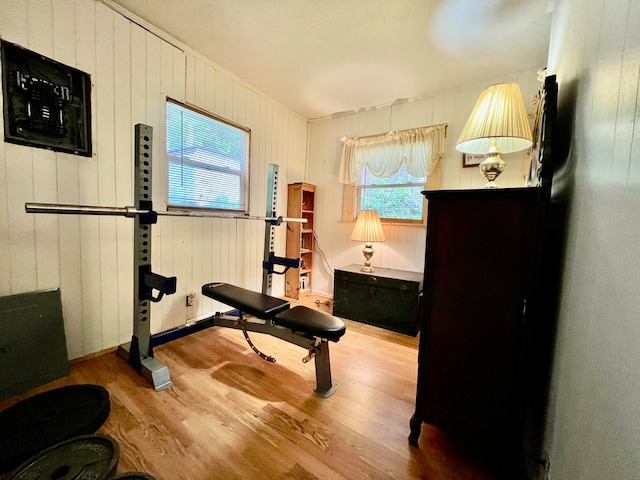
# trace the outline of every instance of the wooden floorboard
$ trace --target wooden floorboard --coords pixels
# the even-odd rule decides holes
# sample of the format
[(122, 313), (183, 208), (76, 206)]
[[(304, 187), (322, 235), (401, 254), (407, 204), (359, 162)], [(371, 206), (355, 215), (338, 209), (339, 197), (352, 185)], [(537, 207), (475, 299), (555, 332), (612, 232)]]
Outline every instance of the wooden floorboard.
[[(170, 389), (158, 392), (114, 352), (73, 365), (69, 376), (0, 403), (0, 410), (39, 392), (68, 384), (87, 383), (103, 385), (110, 393), (111, 413), (99, 432), (114, 437), (120, 448), (118, 472), (137, 471), (147, 472), (159, 480), (270, 479), (369, 479), (494, 480), (499, 478), (488, 463), (458, 445), (433, 426), (423, 425), (418, 447), (408, 445), (409, 421), (414, 409), (417, 372), (417, 351), (418, 339), (347, 320), (347, 333), (339, 342), (330, 344), (332, 375), (338, 385), (336, 393), (326, 400), (314, 394), (315, 374), (313, 362), (301, 363), (305, 350), (268, 335), (252, 334), (252, 339), (258, 348), (278, 359), (275, 364), (265, 362), (252, 352), (240, 331), (215, 327), (163, 345), (155, 350), (156, 359), (169, 368), (173, 384)], [(323, 299), (317, 305), (313, 296), (302, 301), (313, 308), (329, 310)]]

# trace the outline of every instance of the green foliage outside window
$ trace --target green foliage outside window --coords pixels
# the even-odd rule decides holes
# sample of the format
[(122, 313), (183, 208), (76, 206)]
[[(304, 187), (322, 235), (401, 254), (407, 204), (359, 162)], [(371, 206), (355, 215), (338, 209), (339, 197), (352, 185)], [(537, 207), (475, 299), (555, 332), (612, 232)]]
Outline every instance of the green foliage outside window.
[(422, 221), (423, 215), (423, 192), (426, 181), (426, 177), (421, 178), (410, 175), (407, 171), (404, 162), (400, 169), (392, 177), (382, 178), (373, 176), (366, 166), (361, 176), (358, 188), (359, 192), (359, 210), (377, 210), (382, 219), (413, 221)]

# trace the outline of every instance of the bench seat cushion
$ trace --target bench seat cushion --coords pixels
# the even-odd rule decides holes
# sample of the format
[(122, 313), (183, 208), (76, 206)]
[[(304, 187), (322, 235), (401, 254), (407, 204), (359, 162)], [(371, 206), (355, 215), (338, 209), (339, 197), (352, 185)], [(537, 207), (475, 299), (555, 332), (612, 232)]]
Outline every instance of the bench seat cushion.
[(202, 294), (219, 301), (225, 304), (236, 308), (244, 313), (249, 314), (261, 319), (272, 319), (277, 313), (290, 309), (290, 302), (283, 300), (239, 287), (224, 283), (209, 283), (202, 286)]
[(297, 306), (293, 308), (279, 313), (275, 317), (274, 322), (278, 325), (300, 332), (333, 341), (337, 341), (345, 332), (346, 328), (344, 322), (340, 319), (326, 313), (302, 306)]

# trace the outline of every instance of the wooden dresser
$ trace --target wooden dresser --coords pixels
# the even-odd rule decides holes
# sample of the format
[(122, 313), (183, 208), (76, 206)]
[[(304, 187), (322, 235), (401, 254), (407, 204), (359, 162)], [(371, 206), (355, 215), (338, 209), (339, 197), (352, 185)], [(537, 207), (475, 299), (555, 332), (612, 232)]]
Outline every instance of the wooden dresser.
[(423, 422), (433, 424), (452, 436), (482, 442), (496, 440), (500, 444), (522, 445), (525, 404), (527, 323), (536, 321), (531, 315), (536, 296), (539, 250), (537, 237), (539, 188), (513, 188), (509, 189), (440, 191), (422, 192), (428, 198), (428, 218), (424, 278), (424, 298), (420, 318), (421, 330), (416, 408), (410, 423), (410, 443), (417, 444)]

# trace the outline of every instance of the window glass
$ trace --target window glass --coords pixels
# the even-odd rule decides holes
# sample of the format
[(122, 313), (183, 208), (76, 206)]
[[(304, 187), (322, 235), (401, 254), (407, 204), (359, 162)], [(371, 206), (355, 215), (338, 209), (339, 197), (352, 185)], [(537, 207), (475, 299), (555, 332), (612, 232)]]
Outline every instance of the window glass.
[(206, 113), (188, 107), (168, 99), (166, 106), (166, 147), (168, 166), (168, 207), (207, 209), (248, 213), (247, 201), (250, 131)]
[(393, 176), (385, 178), (375, 177), (365, 165), (358, 183), (358, 198), (359, 210), (377, 210), (382, 220), (399, 221), (414, 223), (421, 223), (423, 219), (423, 202), (424, 198), (421, 193), (424, 189), (426, 182), (426, 177), (414, 177), (408, 173), (404, 163)]

